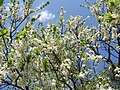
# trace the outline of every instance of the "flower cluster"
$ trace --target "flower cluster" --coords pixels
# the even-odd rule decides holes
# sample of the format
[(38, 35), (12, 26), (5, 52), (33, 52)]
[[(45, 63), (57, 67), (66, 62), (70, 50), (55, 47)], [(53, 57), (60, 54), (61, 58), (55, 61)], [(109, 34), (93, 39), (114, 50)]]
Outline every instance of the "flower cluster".
[(63, 70), (61, 70), (64, 75), (65, 75), (69, 72), (67, 71), (70, 70), (71, 64), (71, 60), (69, 59), (65, 59), (60, 66), (60, 68)]
[(73, 30), (75, 30), (77, 26), (78, 26), (81, 21), (81, 18), (83, 17), (79, 16), (75, 16), (77, 17), (70, 16), (70, 18), (68, 20), (68, 26), (66, 26)]
[(118, 67), (116, 67), (115, 71), (114, 69), (115, 75), (116, 78), (120, 78), (120, 68)]

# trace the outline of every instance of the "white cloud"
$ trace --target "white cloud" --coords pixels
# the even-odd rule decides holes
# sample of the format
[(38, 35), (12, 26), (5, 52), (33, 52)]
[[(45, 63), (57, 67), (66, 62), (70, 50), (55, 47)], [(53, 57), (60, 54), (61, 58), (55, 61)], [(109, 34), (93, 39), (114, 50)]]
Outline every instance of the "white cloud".
[(48, 20), (54, 19), (55, 17), (55, 15), (51, 13), (50, 13), (46, 10), (43, 11), (39, 14), (41, 15), (39, 19), (39, 21), (44, 22)]

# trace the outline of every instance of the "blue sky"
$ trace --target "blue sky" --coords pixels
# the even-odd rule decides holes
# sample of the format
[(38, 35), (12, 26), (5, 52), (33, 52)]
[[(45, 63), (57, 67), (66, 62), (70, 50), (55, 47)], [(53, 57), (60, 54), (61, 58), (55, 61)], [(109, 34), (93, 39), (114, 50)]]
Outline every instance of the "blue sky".
[[(81, 4), (85, 5), (88, 4), (84, 1), (86, 0), (35, 0), (35, 2), (34, 2), (32, 7), (35, 8), (37, 8), (41, 6), (41, 4), (42, 4), (48, 1), (50, 2), (50, 4), (39, 12), (37, 12), (41, 14), (41, 16), (39, 20), (40, 21), (44, 23), (46, 25), (51, 21), (55, 23), (56, 25), (59, 20), (59, 16), (58, 12), (59, 12), (61, 7), (65, 7), (64, 8), (66, 12), (65, 15), (65, 19), (69, 18), (70, 15), (74, 16), (79, 15), (83, 16), (83, 18), (85, 18), (90, 15), (90, 11), (87, 9), (83, 7), (80, 7)], [(91, 23), (95, 25), (97, 25), (96, 22), (95, 18), (91, 17), (87, 22), (87, 25), (90, 25)], [(6, 6), (10, 6), (10, 0), (5, 0), (6, 4)], [(20, 4), (21, 6), (20, 12), (24, 11), (23, 10), (23, 5), (24, 7), (23, 3)], [(91, 3), (92, 3), (96, 1), (97, 0), (87, 0)], [(24, 0), (20, 0), (21, 2)], [(8, 7), (7, 9), (9, 9)], [(34, 14), (33, 16), (35, 16)]]
[[(37, 7), (41, 5), (41, 4), (45, 2), (50, 1), (50, 5), (49, 5), (42, 10), (41, 13), (42, 14), (47, 14), (46, 16), (50, 16), (51, 18), (52, 19), (47, 19), (46, 17), (46, 21), (44, 18), (44, 22), (46, 22), (46, 23), (50, 21), (54, 21), (52, 22), (57, 23), (59, 20), (59, 16), (58, 12), (60, 11), (60, 7), (64, 7), (65, 11), (66, 11), (65, 15), (65, 19), (69, 18), (70, 15), (74, 16), (79, 15), (83, 16), (83, 18), (86, 18), (89, 14), (90, 16), (90, 13), (88, 9), (81, 7), (80, 8), (80, 4), (86, 4), (85, 0), (36, 0), (33, 5), (34, 8), (36, 6)], [(91, 23), (96, 24), (96, 23), (95, 19), (91, 18), (89, 23), (87, 22), (89, 24)], [(92, 3), (97, 0), (89, 0), (90, 3)], [(45, 16), (46, 15), (43, 15), (41, 16), (45, 18)]]

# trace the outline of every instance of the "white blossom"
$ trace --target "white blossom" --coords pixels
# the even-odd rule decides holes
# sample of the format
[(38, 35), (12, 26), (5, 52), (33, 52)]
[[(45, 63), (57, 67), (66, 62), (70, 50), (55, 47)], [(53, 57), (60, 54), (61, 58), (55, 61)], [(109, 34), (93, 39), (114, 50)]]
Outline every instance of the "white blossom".
[(54, 79), (53, 78), (51, 83), (53, 87), (54, 86), (56, 85), (56, 80)]
[(84, 79), (85, 75), (83, 72), (80, 72), (79, 74), (79, 78)]

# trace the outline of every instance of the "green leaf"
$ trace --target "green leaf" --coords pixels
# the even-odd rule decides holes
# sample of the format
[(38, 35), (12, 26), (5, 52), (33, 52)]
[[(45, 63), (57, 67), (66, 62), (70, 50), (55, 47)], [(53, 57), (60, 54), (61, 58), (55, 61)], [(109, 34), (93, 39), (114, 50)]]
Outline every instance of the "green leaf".
[(49, 1), (45, 2), (47, 3), (47, 5), (51, 3)]
[(110, 3), (109, 8), (112, 7), (114, 7), (120, 3), (120, 0), (109, 0), (108, 2)]
[(47, 59), (44, 59), (43, 62), (43, 66), (45, 69), (46, 72), (48, 69), (48, 64)]
[(42, 15), (38, 14), (36, 19), (40, 18), (40, 16)]
[(82, 57), (85, 57), (85, 52), (83, 51), (80, 53)]
[(34, 50), (34, 52), (36, 55), (40, 55), (40, 50)]
[(14, 3), (14, 0), (9, 0), (13, 3)]
[(2, 6), (4, 1), (5, 0), (0, 0), (0, 6)]
[(108, 12), (108, 14), (104, 16), (107, 20), (109, 22), (113, 21), (112, 20), (112, 13), (110, 12)]
[(32, 56), (30, 55), (32, 54), (28, 54), (26, 57), (27, 63), (29, 63)]
[(107, 12), (109, 13), (104, 17), (107, 19), (111, 18), (112, 16), (111, 12)]
[(5, 28), (6, 29), (0, 30), (0, 36), (6, 35), (8, 32), (9, 31)]
[(31, 21), (31, 22), (35, 22), (36, 18), (32, 18)]
[(6, 64), (8, 67), (12, 65), (14, 61), (14, 60), (9, 59), (6, 63)]
[(40, 90), (40, 88), (38, 87), (36, 87), (35, 90)]

